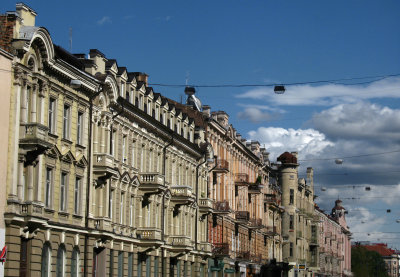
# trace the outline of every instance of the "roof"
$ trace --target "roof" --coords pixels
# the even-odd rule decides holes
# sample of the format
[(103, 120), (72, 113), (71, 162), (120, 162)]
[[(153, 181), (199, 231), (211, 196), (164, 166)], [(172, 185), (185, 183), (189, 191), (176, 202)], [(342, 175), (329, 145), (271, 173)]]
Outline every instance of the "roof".
[(395, 251), (387, 247), (387, 244), (381, 243), (376, 243), (378, 244), (366, 245), (360, 245), (370, 251), (374, 251), (378, 253), (382, 256), (390, 256), (396, 253), (395, 252)]
[(284, 152), (284, 153), (280, 155), (277, 159), (278, 161), (282, 162), (282, 164), (292, 163), (296, 164), (297, 162), (297, 158), (292, 154), (288, 152)]
[(54, 44), (54, 46), (55, 54), (56, 58), (61, 58), (59, 59), (63, 60), (69, 64), (83, 71), (84, 69), (84, 65), (81, 60), (80, 60), (75, 56), (73, 55), (63, 48), (59, 46)]

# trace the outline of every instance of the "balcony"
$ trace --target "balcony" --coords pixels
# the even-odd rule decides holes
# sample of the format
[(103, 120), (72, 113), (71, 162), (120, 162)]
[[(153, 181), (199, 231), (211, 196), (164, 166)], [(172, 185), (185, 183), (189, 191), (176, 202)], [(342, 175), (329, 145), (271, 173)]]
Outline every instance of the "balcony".
[(248, 186), (249, 184), (249, 178), (248, 174), (244, 173), (237, 173), (235, 176), (235, 185), (238, 186)]
[(194, 245), (189, 237), (180, 235), (173, 235), (175, 236), (170, 236), (168, 240), (169, 243), (172, 247), (170, 251), (175, 252), (188, 252), (192, 250), (193, 250), (193, 245)]
[(199, 211), (204, 214), (213, 212), (214, 200), (209, 198), (200, 198), (199, 201), (198, 206), (199, 204)]
[(110, 232), (112, 231), (112, 227), (111, 220), (107, 217), (99, 217), (97, 218), (92, 219), (94, 220), (90, 220), (91, 226), (91, 227), (97, 229), (95, 230)]
[(53, 145), (49, 142), (48, 135), (48, 127), (39, 123), (27, 123), (25, 124), (21, 124), (22, 130), (20, 137), (19, 143), (20, 147), (26, 150), (31, 151), (40, 152), (37, 154), (40, 154), (51, 147)]
[(279, 235), (277, 228), (277, 226), (266, 226), (266, 231), (267, 235), (272, 236)]
[(214, 257), (229, 257), (229, 244), (227, 243), (214, 243), (212, 253)]
[(229, 214), (231, 211), (228, 201), (219, 201), (214, 203), (214, 208), (213, 213), (216, 214)]
[(140, 241), (139, 242), (140, 246), (145, 246), (149, 247), (154, 246), (159, 246), (163, 244), (163, 242), (161, 236), (161, 230), (157, 228), (151, 227), (144, 227), (142, 228), (138, 228), (136, 232), (136, 236)]
[(250, 218), (249, 224), (249, 228), (256, 229), (262, 229), (264, 227), (262, 223), (262, 219), (258, 218), (252, 218), (251, 220)]
[(164, 176), (160, 174), (156, 173), (141, 173), (140, 176), (140, 184), (139, 189), (143, 191), (147, 194), (157, 194), (162, 192), (167, 188), (164, 184)]
[(261, 189), (263, 188), (263, 185), (257, 184), (251, 184), (253, 185), (249, 185), (248, 189), (248, 193), (251, 194), (257, 194), (261, 193)]
[(303, 238), (303, 234), (302, 231), (297, 231), (296, 235), (297, 233), (297, 238)]
[(198, 250), (202, 252), (204, 252), (211, 253), (212, 251), (212, 244), (208, 242), (200, 242), (198, 245)]
[(107, 179), (114, 175), (117, 175), (117, 172), (114, 166), (114, 157), (110, 155), (105, 153), (100, 153), (102, 154), (94, 154), (93, 161), (93, 172), (98, 185), (104, 184)]
[(221, 173), (225, 173), (229, 172), (229, 162), (227, 160), (221, 159), (217, 159), (215, 168), (213, 170), (214, 172)]
[(236, 253), (236, 260), (239, 261), (250, 261), (250, 251), (240, 251)]
[(235, 216), (236, 221), (239, 223), (247, 224), (249, 222), (250, 218), (250, 213), (247, 211), (236, 211)]
[(43, 217), (43, 205), (38, 203), (28, 203), (24, 204), (21, 204), (20, 207), (20, 213), (23, 217), (24, 216)]
[(249, 256), (251, 257), (250, 258), (252, 262), (252, 263), (259, 264), (263, 263), (262, 262), (262, 255), (260, 254), (253, 254)]
[(171, 201), (173, 202), (177, 205), (188, 205), (192, 204), (195, 200), (195, 196), (192, 193), (192, 188), (188, 186), (184, 186), (176, 185), (171, 187)]
[(276, 196), (275, 194), (264, 194), (264, 203), (266, 203), (268, 204), (270, 208), (275, 209), (279, 209), (279, 206), (280, 202)]

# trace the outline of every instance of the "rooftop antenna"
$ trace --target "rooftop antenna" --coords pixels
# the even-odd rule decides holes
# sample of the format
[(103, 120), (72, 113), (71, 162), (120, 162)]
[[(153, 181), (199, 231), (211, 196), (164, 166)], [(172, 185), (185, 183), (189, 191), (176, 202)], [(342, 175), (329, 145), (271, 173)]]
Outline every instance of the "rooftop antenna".
[(69, 30), (69, 51), (72, 52), (72, 27), (70, 27)]

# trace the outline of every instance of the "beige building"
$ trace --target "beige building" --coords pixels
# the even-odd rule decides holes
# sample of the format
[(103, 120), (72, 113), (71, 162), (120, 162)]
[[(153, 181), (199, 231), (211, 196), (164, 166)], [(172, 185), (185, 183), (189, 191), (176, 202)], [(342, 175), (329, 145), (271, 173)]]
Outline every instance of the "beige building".
[(1, 16), (2, 23), (6, 22), (11, 37), (2, 36), (1, 45), (13, 53), (12, 83), (9, 118), (7, 178), (7, 203), (5, 217), (8, 252), (5, 268), (5, 276), (171, 276), (180, 275), (205, 276), (212, 247), (207, 238), (207, 216), (213, 205), (202, 200), (207, 193), (207, 176), (205, 130), (201, 114), (189, 108), (185, 108), (153, 91), (148, 85), (146, 74), (128, 71), (96, 49), (90, 50), (89, 58), (82, 54), (73, 55), (53, 43), (48, 31), (44, 28), (35, 26), (36, 12), (24, 4), (17, 4), (16, 11)]
[(307, 180), (298, 177), (298, 171), (297, 152), (290, 153), (286, 152), (277, 158), (280, 163), (278, 167), (280, 183), (282, 190), (282, 204), (285, 209), (282, 218), (283, 254), (283, 260), (289, 263), (292, 268), (289, 272), (288, 276), (312, 276), (318, 269), (318, 218), (314, 216), (314, 200), (313, 171), (312, 167), (307, 169)]
[[(11, 73), (13, 56), (7, 52), (0, 48), (0, 85), (2, 93), (2, 101), (0, 104), (0, 116), (3, 120), (0, 121), (0, 131), (1, 129), (0, 138), (0, 177), (1, 191), (6, 192), (7, 173), (8, 141), (9, 131), (9, 121), (4, 119), (6, 119), (10, 116), (10, 101), (11, 95), (12, 75)], [(6, 205), (6, 194), (2, 193), (0, 197), (0, 251), (5, 250), (6, 248), (5, 237), (5, 233), (4, 208)], [(4, 276), (4, 263), (0, 263), (0, 276)]]

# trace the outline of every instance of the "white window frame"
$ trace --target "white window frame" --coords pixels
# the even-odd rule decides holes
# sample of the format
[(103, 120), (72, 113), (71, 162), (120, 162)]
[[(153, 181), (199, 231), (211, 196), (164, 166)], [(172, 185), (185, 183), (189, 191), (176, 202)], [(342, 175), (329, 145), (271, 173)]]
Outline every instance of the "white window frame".
[(69, 140), (70, 138), (70, 122), (71, 106), (68, 104), (64, 104), (63, 113), (63, 138)]
[(55, 98), (49, 97), (48, 114), (48, 123), (49, 133), (55, 134), (56, 132), (56, 103), (57, 103)]
[(77, 120), (77, 144), (83, 145), (83, 139), (84, 121), (84, 113), (82, 111), (78, 111)]
[(47, 167), (46, 170), (46, 179), (45, 192), (44, 203), (46, 208), (51, 208), (52, 206), (52, 195), (54, 179), (54, 169), (50, 167)]
[(65, 212), (67, 209), (67, 203), (68, 181), (68, 173), (66, 172), (61, 172), (60, 189), (60, 211)]
[(81, 211), (81, 206), (80, 208), (81, 202), (81, 192), (82, 182), (82, 178), (78, 176), (77, 178), (76, 176), (74, 187), (74, 214), (79, 215)]

